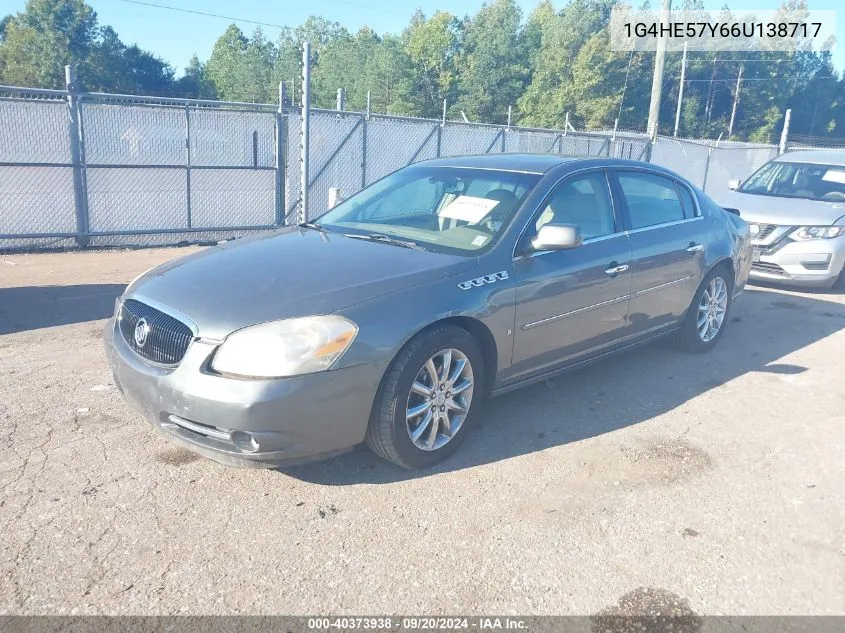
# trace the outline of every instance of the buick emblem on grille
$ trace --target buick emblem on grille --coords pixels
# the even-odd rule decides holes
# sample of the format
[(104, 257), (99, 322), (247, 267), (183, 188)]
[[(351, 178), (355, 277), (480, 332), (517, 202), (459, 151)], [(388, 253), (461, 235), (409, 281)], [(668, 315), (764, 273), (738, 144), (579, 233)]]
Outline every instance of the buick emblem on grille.
[(134, 341), (139, 348), (143, 348), (147, 340), (149, 334), (150, 328), (146, 319), (140, 318), (137, 322), (134, 331)]

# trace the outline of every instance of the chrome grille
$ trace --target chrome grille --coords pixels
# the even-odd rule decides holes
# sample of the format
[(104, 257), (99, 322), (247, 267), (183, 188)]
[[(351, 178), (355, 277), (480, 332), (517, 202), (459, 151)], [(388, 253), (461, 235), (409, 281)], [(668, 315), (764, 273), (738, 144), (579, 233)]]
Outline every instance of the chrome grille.
[[(126, 299), (121, 306), (119, 325), (124, 340), (134, 351), (147, 360), (166, 365), (176, 365), (182, 360), (189, 344), (194, 336), (192, 331), (187, 325), (175, 318), (141, 302), (131, 299)], [(142, 346), (136, 340), (136, 327), (141, 319), (145, 320), (148, 326), (148, 333)]]

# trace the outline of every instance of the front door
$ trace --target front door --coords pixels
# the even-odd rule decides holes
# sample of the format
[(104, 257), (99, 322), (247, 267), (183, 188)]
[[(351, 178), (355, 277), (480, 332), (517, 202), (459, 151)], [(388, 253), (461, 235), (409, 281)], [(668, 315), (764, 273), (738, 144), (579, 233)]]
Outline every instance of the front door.
[(522, 250), (544, 223), (577, 225), (585, 241), (579, 246), (566, 250), (519, 253), (514, 263), (516, 295), (516, 315), (512, 372), (512, 379), (526, 378), (554, 367), (588, 350), (607, 344), (619, 337), (624, 329), (631, 286), (630, 264), (631, 250), (627, 236), (615, 217), (606, 171), (598, 170), (571, 176), (556, 186), (529, 224), (519, 246)]

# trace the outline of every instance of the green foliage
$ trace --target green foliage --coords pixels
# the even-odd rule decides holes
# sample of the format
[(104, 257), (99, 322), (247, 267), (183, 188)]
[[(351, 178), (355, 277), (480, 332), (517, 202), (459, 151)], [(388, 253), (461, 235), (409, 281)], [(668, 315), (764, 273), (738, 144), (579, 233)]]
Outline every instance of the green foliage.
[(28, 0), (25, 11), (6, 20), (2, 45), (0, 49), (0, 64), (4, 82), (18, 85), (57, 88), (64, 86), (64, 65), (77, 64), (87, 59), (96, 43), (97, 33), (96, 13), (82, 0)]
[[(208, 60), (194, 57), (177, 80), (171, 67), (154, 55), (135, 46), (126, 46), (111, 27), (98, 25), (96, 13), (82, 0), (28, 0), (24, 12), (0, 18), (0, 83), (40, 87), (63, 87), (65, 64), (75, 64), (81, 85), (92, 90), (275, 103), (280, 80), (287, 84), (288, 105), (298, 105), (301, 97), (302, 43), (312, 42), (312, 102), (316, 107), (335, 108), (337, 88), (345, 88), (347, 109), (364, 110), (369, 93), (373, 112), (440, 118), (445, 98), (449, 117), (504, 124), (511, 106), (515, 124), (561, 128), (567, 118), (576, 129), (611, 128), (617, 120), (621, 129), (645, 130), (654, 60), (653, 53), (618, 53), (610, 50), (607, 23), (616, 0), (561, 0), (541, 0), (524, 20), (516, 0), (487, 0), (475, 14), (461, 19), (445, 10), (427, 16), (418, 10), (400, 34), (379, 34), (366, 27), (353, 34), (338, 23), (314, 15), (298, 26), (284, 29), (272, 40), (259, 28), (249, 35), (233, 24), (218, 39)], [(768, 50), (730, 53), (689, 52), (679, 134), (689, 137), (726, 137), (740, 69), (742, 78), (732, 138), (776, 143), (787, 107), (792, 109), (792, 133), (845, 136), (845, 78), (831, 65), (830, 54), (813, 52), (805, 41), (794, 54)], [(677, 108), (681, 54), (673, 51), (666, 56), (660, 132), (671, 133)], [(779, 14), (787, 21), (806, 16), (807, 0), (785, 0)], [(692, 12), (704, 11), (703, 0), (681, 0), (675, 3)], [(627, 0), (627, 4), (648, 7), (648, 0)]]
[(524, 90), (529, 80), (529, 53), (521, 25), (521, 11), (513, 0), (493, 0), (493, 2), (483, 5), (476, 15), (464, 22), (462, 44), (457, 66), (457, 109), (465, 113), (468, 118), (476, 121), (504, 123), (507, 119), (508, 106), (513, 106)]

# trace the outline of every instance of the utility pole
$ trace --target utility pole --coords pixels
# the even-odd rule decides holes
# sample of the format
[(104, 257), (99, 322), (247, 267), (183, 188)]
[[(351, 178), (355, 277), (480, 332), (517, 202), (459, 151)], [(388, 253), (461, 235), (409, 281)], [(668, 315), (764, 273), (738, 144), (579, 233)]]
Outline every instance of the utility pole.
[(741, 64), (739, 68), (736, 85), (731, 115), (729, 124), (728, 135), (728, 140), (731, 137), (734, 125), (737, 107), (739, 101), (742, 78), (743, 70), (743, 65)]
[(662, 9), (660, 25), (661, 33), (657, 43), (656, 53), (648, 121), (647, 132), (653, 141), (656, 140), (659, 124), (659, 113), (663, 78), (666, 48), (667, 42), (666, 37), (663, 36), (663, 32), (669, 30), (669, 22), (671, 7), (671, 0), (662, 0)]
[(790, 123), (791, 117), (791, 109), (787, 109), (785, 113), (785, 117), (780, 140), (779, 147), (779, 154), (782, 154), (786, 152), (787, 146)]
[(687, 59), (687, 53), (688, 43), (684, 42), (680, 80), (676, 113), (673, 136), (677, 137), (678, 135), (680, 118), (682, 109), (682, 103), (684, 88), (685, 74)]

